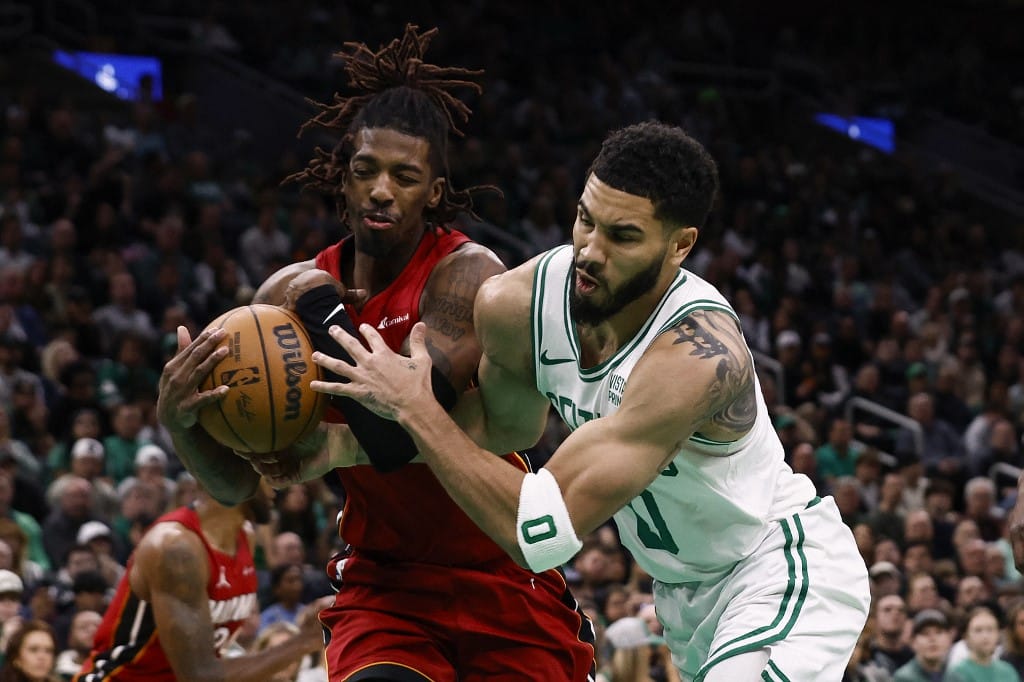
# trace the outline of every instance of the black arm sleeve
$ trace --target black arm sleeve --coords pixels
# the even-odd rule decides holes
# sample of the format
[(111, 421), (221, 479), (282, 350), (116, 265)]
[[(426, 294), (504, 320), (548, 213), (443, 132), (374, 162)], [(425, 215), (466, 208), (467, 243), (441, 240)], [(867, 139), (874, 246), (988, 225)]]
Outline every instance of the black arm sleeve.
[[(383, 472), (394, 471), (413, 459), (418, 451), (412, 438), (398, 423), (379, 416), (351, 398), (331, 395), (330, 404), (344, 414), (349, 426), (376, 469)], [(352, 321), (345, 310), (342, 300), (333, 286), (325, 284), (305, 292), (296, 302), (296, 312), (305, 327), (315, 349), (327, 355), (341, 359), (350, 364), (355, 364), (352, 358), (330, 335), (327, 330), (331, 325), (338, 325), (353, 337), (360, 338)], [(444, 375), (432, 367), (432, 386), (435, 397), (446, 410), (450, 410), (457, 400), (456, 391)], [(322, 368), (326, 381), (344, 382), (348, 381), (334, 373)]]

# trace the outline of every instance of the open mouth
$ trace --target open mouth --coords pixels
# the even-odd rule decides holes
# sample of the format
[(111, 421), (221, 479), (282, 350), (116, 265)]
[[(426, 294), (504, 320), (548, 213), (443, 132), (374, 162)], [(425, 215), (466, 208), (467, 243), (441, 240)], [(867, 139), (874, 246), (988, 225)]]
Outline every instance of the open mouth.
[(387, 214), (379, 213), (370, 213), (368, 214), (364, 214), (362, 218), (364, 225), (372, 229), (387, 229), (393, 226), (396, 222), (396, 220)]
[(576, 287), (579, 292), (584, 294), (589, 293), (596, 289), (599, 284), (598, 280), (588, 275), (582, 271), (578, 270), (576, 272)]

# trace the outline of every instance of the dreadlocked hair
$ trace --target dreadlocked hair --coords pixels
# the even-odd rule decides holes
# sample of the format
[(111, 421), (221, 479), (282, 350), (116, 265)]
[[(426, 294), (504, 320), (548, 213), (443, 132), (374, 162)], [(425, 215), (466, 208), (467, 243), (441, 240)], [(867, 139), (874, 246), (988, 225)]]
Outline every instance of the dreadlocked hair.
[(283, 183), (303, 182), (303, 189), (319, 191), (335, 198), (339, 219), (344, 222), (346, 204), (343, 191), (357, 131), (367, 128), (387, 128), (427, 140), (432, 171), (444, 179), (442, 197), (437, 207), (424, 209), (425, 220), (448, 230), (447, 224), (463, 211), (475, 217), (472, 208), (472, 195), (482, 190), (501, 192), (496, 187), (485, 185), (456, 190), (448, 180), (448, 132), (463, 135), (456, 122), (467, 122), (471, 111), (467, 105), (452, 94), (452, 90), (462, 87), (481, 93), (482, 87), (471, 79), (482, 75), (483, 71), (452, 67), (442, 67), (423, 62), (423, 56), (438, 30), (434, 28), (419, 34), (416, 25), (408, 24), (403, 35), (374, 52), (363, 43), (349, 42), (334, 56), (343, 60), (350, 87), (362, 94), (345, 97), (335, 92), (331, 105), (307, 99), (320, 111), (301, 126), (298, 136), (314, 126), (342, 134), (340, 141), (330, 152), (319, 146), (305, 169), (287, 177)]

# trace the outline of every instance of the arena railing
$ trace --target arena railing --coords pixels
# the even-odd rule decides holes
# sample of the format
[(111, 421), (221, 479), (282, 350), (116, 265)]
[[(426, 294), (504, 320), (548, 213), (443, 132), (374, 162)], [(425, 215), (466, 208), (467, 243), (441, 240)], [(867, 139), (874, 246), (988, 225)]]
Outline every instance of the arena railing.
[(924, 436), (923, 431), (919, 423), (909, 417), (873, 401), (860, 397), (853, 397), (847, 401), (844, 412), (844, 416), (850, 423), (854, 423), (854, 414), (858, 411), (867, 412), (883, 420), (910, 431), (913, 437), (915, 453), (919, 459), (924, 453)]
[(786, 395), (785, 378), (785, 373), (782, 365), (779, 361), (763, 352), (755, 349), (750, 349), (755, 362), (755, 365), (771, 373), (775, 382), (777, 394), (780, 396)]

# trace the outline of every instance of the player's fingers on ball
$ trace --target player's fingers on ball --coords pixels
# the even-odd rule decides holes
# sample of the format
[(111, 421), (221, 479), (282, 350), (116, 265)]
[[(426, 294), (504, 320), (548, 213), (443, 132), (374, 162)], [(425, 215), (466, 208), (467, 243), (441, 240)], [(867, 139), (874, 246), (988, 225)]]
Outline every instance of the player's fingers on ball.
[(203, 380), (223, 358), (227, 356), (229, 350), (227, 346), (221, 346), (216, 348), (195, 367), (191, 373), (190, 378), (196, 385), (200, 384)]
[(190, 405), (191, 409), (198, 410), (207, 405), (223, 399), (227, 394), (230, 389), (226, 386), (219, 386), (210, 390), (197, 393), (194, 397)]

